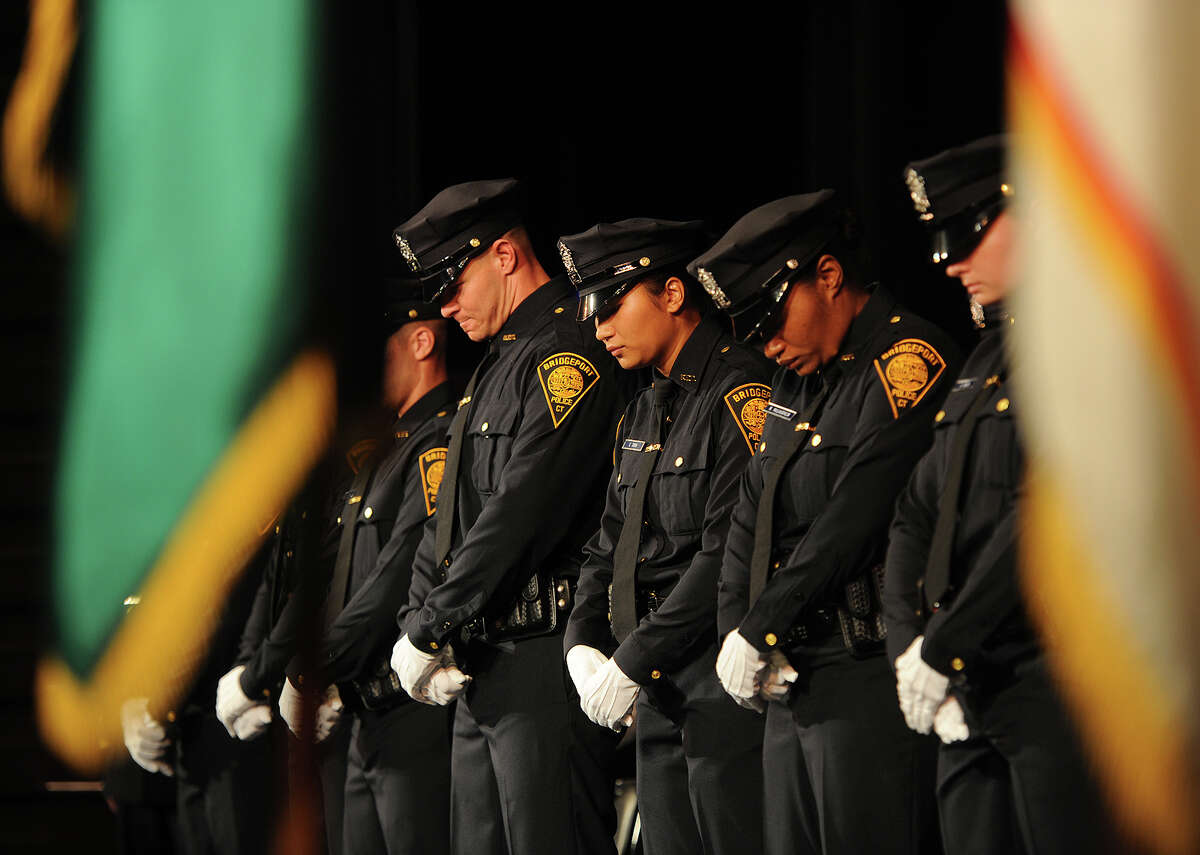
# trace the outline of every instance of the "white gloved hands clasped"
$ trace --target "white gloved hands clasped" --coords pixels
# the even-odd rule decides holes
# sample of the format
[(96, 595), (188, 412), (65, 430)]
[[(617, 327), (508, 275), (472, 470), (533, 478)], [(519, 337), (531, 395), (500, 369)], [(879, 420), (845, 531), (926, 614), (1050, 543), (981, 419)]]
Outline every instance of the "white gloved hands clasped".
[(766, 667), (759, 675), (759, 697), (769, 701), (782, 701), (786, 696), (792, 685), (798, 678), (798, 673), (784, 654), (777, 650), (773, 650), (768, 658)]
[(632, 723), (632, 708), (641, 686), (629, 678), (613, 659), (607, 659), (590, 677), (579, 692), (581, 708), (593, 722), (607, 728), (618, 731)]
[(578, 695), (582, 697), (583, 689), (594, 673), (609, 660), (601, 651), (593, 647), (580, 644), (571, 647), (566, 656), (567, 668)]
[(284, 682), (279, 696), (278, 705), (281, 717), (294, 735), (299, 736), (301, 730), (303, 715), (303, 696), (288, 677)]
[(437, 654), (423, 652), (416, 648), (405, 633), (394, 645), (390, 661), (392, 670), (396, 673), (402, 687), (414, 700), (431, 705), (446, 705), (465, 690), (471, 679), (456, 666), (452, 650), (448, 646)]
[(897, 680), (897, 692), (900, 708), (909, 727), (919, 733), (928, 734), (932, 728), (935, 713), (947, 696), (949, 678), (929, 666), (920, 656), (924, 639), (923, 635), (917, 637), (895, 661)]
[(314, 741), (320, 743), (330, 735), (337, 725), (345, 708), (336, 685), (330, 685), (325, 691), (322, 701), (316, 708), (314, 726)]
[(963, 710), (957, 698), (952, 695), (946, 698), (938, 708), (933, 720), (933, 730), (944, 744), (967, 740), (970, 735), (965, 719)]
[(141, 767), (150, 773), (160, 773), (170, 777), (174, 776), (173, 764), (166, 758), (171, 741), (166, 735), (164, 726), (153, 718), (148, 711), (148, 699), (144, 697), (126, 699), (121, 708), (121, 718), (125, 745), (132, 759)]
[(762, 655), (735, 629), (727, 633), (716, 661), (716, 672), (719, 680), (724, 688), (740, 705), (761, 712), (764, 708), (762, 699), (758, 697), (761, 686), (759, 674), (768, 666)]
[(231, 736), (243, 741), (249, 741), (259, 736), (267, 730), (272, 719), (271, 709), (268, 704), (254, 701), (246, 695), (240, 684), (240, 677), (245, 669), (245, 665), (239, 665), (227, 672), (220, 680), (218, 684), (215, 709), (217, 718)]

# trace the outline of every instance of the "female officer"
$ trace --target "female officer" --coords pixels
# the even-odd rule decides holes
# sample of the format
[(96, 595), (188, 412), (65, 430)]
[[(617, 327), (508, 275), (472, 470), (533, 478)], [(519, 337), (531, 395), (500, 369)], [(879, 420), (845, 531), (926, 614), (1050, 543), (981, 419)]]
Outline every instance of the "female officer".
[(597, 337), (625, 370), (653, 368), (654, 382), (631, 402), (617, 428), (614, 461), (601, 528), (588, 544), (575, 605), (565, 637), (567, 663), (584, 711), (599, 725), (618, 729), (636, 719), (637, 785), (643, 840), (647, 854), (757, 851), (761, 845), (761, 717), (737, 705), (720, 687), (715, 674), (717, 577), (738, 480), (759, 441), (769, 394), (769, 363), (738, 348), (716, 319), (705, 315), (711, 304), (683, 267), (705, 244), (700, 224), (634, 219), (596, 227), (558, 242), (565, 266), (580, 292), (579, 320), (594, 320)]

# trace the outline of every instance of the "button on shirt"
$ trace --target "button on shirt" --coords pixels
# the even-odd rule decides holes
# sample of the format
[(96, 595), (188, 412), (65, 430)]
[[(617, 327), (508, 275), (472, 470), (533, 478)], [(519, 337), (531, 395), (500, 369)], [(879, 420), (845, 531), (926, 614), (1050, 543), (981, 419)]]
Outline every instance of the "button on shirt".
[(623, 528), (630, 492), (636, 487), (639, 460), (654, 429), (653, 391), (645, 388), (628, 407), (616, 436), (615, 461), (600, 529), (589, 542), (575, 605), (565, 639), (565, 650), (579, 643), (614, 654), (618, 665), (631, 679), (646, 684), (688, 660), (697, 641), (716, 642), (716, 588), (731, 509), (737, 497), (737, 483), (761, 437), (771, 363), (736, 346), (715, 320), (704, 320), (691, 334), (672, 367), (670, 381), (677, 387), (661, 452), (653, 470), (645, 507), (645, 523), (638, 551), (636, 582), (639, 591), (653, 590), (660, 603), (617, 648), (610, 626), (608, 589), (613, 577), (613, 553)]
[[(719, 599), (719, 632), (723, 636), (735, 627), (757, 650), (768, 652), (808, 610), (842, 603), (846, 584), (861, 577), (882, 560), (895, 501), (914, 465), (930, 444), (931, 424), (960, 362), (957, 349), (939, 328), (901, 307), (887, 289), (879, 285), (849, 327), (838, 354), (817, 373), (803, 377), (785, 369), (776, 374), (760, 452), (747, 469), (732, 518), (722, 570)], [(782, 471), (774, 508), (770, 575), (759, 599), (749, 605), (749, 570), (754, 547), (755, 521), (766, 469), (791, 433), (805, 430), (799, 419), (827, 384), (830, 390), (807, 438)]]
[[(968, 680), (973, 664), (1005, 664), (1038, 648), (1024, 609), (1017, 576), (1016, 517), (1025, 460), (1015, 419), (1018, 408), (1007, 374), (1004, 339), (1012, 318), (999, 306), (987, 308), (987, 326), (935, 418), (933, 447), (917, 466), (898, 502), (887, 555), (885, 604), (889, 654), (893, 659), (924, 632), (923, 659), (945, 675), (963, 671)], [(967, 453), (952, 544), (949, 587), (940, 598), (939, 607), (931, 616), (917, 584), (925, 575), (951, 450), (963, 418), (978, 393), (985, 396)]]
[(427, 524), (414, 564), (414, 577), (408, 604), (399, 616), (400, 624), (418, 650), (439, 650), (442, 640), (490, 606), (507, 605), (535, 570), (573, 578), (577, 576), (582, 546), (598, 525), (610, 462), (611, 437), (632, 388), (588, 328), (575, 323), (576, 295), (565, 276), (549, 281), (518, 305), (500, 331), (490, 341), (484, 367), (466, 409), (466, 429), (457, 481), (456, 526), (447, 568), (436, 567), (434, 522)]

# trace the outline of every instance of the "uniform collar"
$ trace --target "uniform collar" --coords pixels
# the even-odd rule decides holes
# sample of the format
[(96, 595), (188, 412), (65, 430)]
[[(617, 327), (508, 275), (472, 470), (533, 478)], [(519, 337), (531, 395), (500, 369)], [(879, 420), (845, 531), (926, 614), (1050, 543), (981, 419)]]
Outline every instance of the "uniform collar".
[(521, 302), (511, 314), (501, 329), (491, 340), (491, 346), (495, 348), (514, 343), (527, 337), (538, 330), (556, 314), (563, 314), (569, 311), (574, 313), (577, 298), (566, 274), (550, 280), (538, 288)]
[(871, 288), (870, 295), (862, 310), (852, 321), (842, 341), (837, 355), (818, 372), (825, 382), (834, 382), (846, 370), (851, 368), (859, 352), (868, 345), (882, 327), (889, 324), (899, 323), (901, 315), (897, 313), (897, 300), (885, 286), (875, 283)]
[(669, 378), (679, 387), (689, 392), (695, 392), (700, 386), (714, 351), (723, 334), (723, 329), (713, 316), (702, 318), (699, 324), (692, 332), (674, 362)]
[(451, 383), (446, 381), (429, 390), (394, 423), (393, 432), (396, 439), (404, 439), (422, 424), (435, 414), (452, 409), (455, 397)]

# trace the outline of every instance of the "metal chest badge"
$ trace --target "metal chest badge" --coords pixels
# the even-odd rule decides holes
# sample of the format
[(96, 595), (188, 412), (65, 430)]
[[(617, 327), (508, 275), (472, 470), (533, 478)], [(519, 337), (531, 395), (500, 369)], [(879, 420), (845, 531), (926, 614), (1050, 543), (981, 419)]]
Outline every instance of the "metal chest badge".
[(916, 406), (944, 371), (946, 363), (934, 347), (922, 339), (908, 338), (894, 343), (874, 361), (874, 366), (881, 382), (895, 418), (899, 418), (901, 412)]
[(418, 460), (421, 478), (422, 489), (428, 516), (433, 514), (436, 509), (438, 492), (443, 478), (447, 453), (447, 447), (435, 447), (422, 453)]
[(747, 383), (734, 388), (724, 396), (724, 400), (752, 453), (758, 448), (766, 422), (767, 408), (771, 393), (770, 387), (759, 383)]
[(559, 427), (573, 409), (598, 380), (598, 372), (588, 360), (574, 353), (562, 352), (553, 355), (542, 361), (536, 370), (543, 390), (555, 429)]

